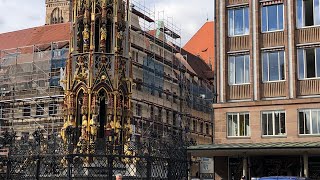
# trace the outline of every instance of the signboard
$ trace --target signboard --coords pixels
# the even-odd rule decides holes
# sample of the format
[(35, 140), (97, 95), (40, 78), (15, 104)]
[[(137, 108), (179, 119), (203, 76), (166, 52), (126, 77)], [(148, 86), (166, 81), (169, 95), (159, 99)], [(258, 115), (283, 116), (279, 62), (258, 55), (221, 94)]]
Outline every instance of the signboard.
[(203, 174), (213, 174), (214, 172), (214, 163), (213, 158), (201, 158), (200, 165), (200, 173)]

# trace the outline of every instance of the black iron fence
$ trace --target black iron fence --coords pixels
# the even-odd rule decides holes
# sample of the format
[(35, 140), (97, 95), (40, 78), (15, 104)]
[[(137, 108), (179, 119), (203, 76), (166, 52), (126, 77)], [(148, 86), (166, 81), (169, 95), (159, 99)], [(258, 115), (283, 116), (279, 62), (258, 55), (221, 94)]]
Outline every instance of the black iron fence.
[(183, 140), (176, 135), (163, 138), (150, 137), (143, 140), (129, 142), (120, 146), (109, 146), (107, 141), (99, 138), (96, 142), (80, 146), (85, 146), (85, 151), (79, 150), (79, 144), (71, 143), (64, 143), (57, 134), (52, 135), (48, 137), (43, 137), (40, 131), (36, 131), (31, 138), (27, 137), (23, 137), (17, 141), (13, 132), (3, 132), (0, 145), (2, 152), (0, 158), (0, 179), (4, 179), (8, 180), (15, 179), (33, 180), (42, 179), (97, 179), (112, 180), (116, 178), (116, 175), (121, 175), (122, 179), (171, 180), (179, 180), (187, 179), (188, 171), (188, 166), (186, 146)]

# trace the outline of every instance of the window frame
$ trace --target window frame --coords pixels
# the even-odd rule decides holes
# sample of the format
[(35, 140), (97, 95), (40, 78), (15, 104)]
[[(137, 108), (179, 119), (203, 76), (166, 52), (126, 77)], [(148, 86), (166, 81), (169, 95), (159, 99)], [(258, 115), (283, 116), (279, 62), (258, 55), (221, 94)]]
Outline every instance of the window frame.
[[(320, 116), (318, 114), (317, 119), (318, 129), (319, 133), (315, 134), (316, 133), (311, 133), (313, 130), (312, 112), (313, 111), (318, 111), (316, 112), (320, 114), (320, 108), (311, 108), (309, 109), (298, 109), (298, 130), (299, 136), (320, 136), (320, 128), (319, 124), (320, 120)], [(301, 133), (300, 128), (300, 113), (303, 112), (308, 112), (309, 114), (310, 119), (311, 117), (310, 128), (310, 133), (308, 134), (304, 133), (304, 134)], [(304, 117), (304, 132), (305, 130), (306, 120)]]
[[(250, 34), (250, 10), (249, 6), (241, 6), (237, 7), (229, 8), (227, 10), (227, 18), (228, 24), (227, 22), (228, 34), (227, 32), (229, 38), (230, 37), (234, 37), (245, 36)], [(244, 30), (243, 34), (239, 34), (235, 35), (235, 31), (234, 27), (235, 23), (234, 24), (235, 20), (235, 14), (234, 10), (236, 10), (237, 9), (241, 9), (243, 10), (242, 15), (243, 13), (243, 28), (244, 26), (243, 32)], [(245, 27), (246, 29), (245, 24), (246, 26), (245, 19), (245, 8), (249, 9), (248, 10), (248, 32), (246, 32)], [(233, 31), (232, 29), (232, 33), (231, 35), (230, 28), (230, 22), (229, 11), (231, 10), (233, 11), (232, 15), (233, 13), (233, 20), (232, 25)]]
[[(285, 27), (285, 7), (283, 2), (281, 3), (274, 4), (268, 5), (261, 5), (260, 12), (261, 10), (261, 15), (260, 13), (261, 19), (260, 19), (261, 21), (261, 33), (266, 33), (279, 32), (284, 31)], [(267, 25), (267, 30), (265, 31), (263, 31), (263, 13), (262, 15), (263, 11), (263, 7), (277, 6), (277, 24), (278, 28), (280, 26), (279, 19), (279, 5), (282, 5), (283, 10), (282, 15), (282, 29), (273, 30), (269, 30), (269, 23), (268, 10), (267, 13), (267, 23), (266, 21)]]
[[(251, 70), (251, 62), (250, 55), (248, 54), (237, 54), (235, 55), (229, 55), (228, 58), (228, 84), (231, 86), (242, 85), (251, 84), (251, 76), (250, 78)], [(243, 65), (244, 75), (244, 81), (246, 78), (246, 71), (245, 73), (246, 65), (246, 56), (247, 56), (249, 60), (248, 71), (248, 82), (238, 83), (236, 81), (236, 57), (240, 57), (238, 56), (243, 56), (244, 66)], [(234, 70), (233, 81), (234, 83), (231, 82), (230, 73), (231, 73), (230, 66), (231, 65), (230, 61), (232, 57), (234, 60), (233, 68)]]
[[(261, 111), (260, 118), (261, 116), (261, 133), (262, 137), (287, 137), (287, 124), (286, 126), (287, 115), (285, 110), (271, 110), (269, 111)], [(263, 114), (270, 114), (268, 113), (272, 113), (272, 121), (273, 127), (272, 125), (273, 131), (273, 135), (266, 135), (264, 134), (263, 119)], [(275, 113), (277, 113), (278, 112), (279, 114), (284, 113), (284, 121), (285, 129), (285, 133), (282, 134), (280, 125), (279, 125), (279, 131), (281, 134), (277, 135), (275, 135)], [(281, 120), (280, 118), (279, 122), (281, 125)]]
[[(285, 50), (277, 50), (273, 51), (267, 51), (261, 52), (261, 65), (262, 69), (261, 74), (263, 84), (264, 83), (283, 82), (286, 81), (286, 57)], [(272, 52), (278, 52), (278, 66), (279, 76), (279, 80), (270, 80), (270, 53), (274, 53)], [(264, 80), (264, 61), (263, 57), (264, 53), (267, 53), (268, 55), (268, 60), (267, 58), (268, 64), (268, 80)], [(280, 69), (281, 71), (280, 64), (280, 52), (283, 52), (283, 58), (284, 68), (283, 72), (284, 78), (283, 80), (280, 80), (280, 74), (281, 76)]]
[[(296, 52), (297, 54), (297, 72), (298, 80), (307, 80), (320, 79), (320, 73), (318, 75), (317, 58), (317, 49), (319, 49), (319, 54), (320, 52), (320, 47), (313, 47), (309, 48), (298, 48)], [(315, 77), (308, 78), (307, 75), (307, 70), (306, 72), (307, 65), (306, 67), (307, 62), (306, 55), (306, 49), (312, 49), (314, 50), (314, 54), (315, 60), (314, 58), (315, 70)], [(303, 52), (303, 63), (304, 67), (303, 69), (304, 73), (303, 74), (303, 78), (300, 77), (300, 63), (299, 54), (299, 50), (302, 50)], [(319, 62), (320, 60), (320, 54), (319, 56)], [(320, 72), (320, 70), (318, 71)], [(320, 65), (320, 62), (319, 63)]]
[[(306, 26), (305, 24), (305, 20), (304, 15), (305, 17), (304, 11), (305, 7), (304, 9), (304, 5), (303, 1), (305, 0), (302, 0), (302, 5), (301, 10), (302, 18), (301, 27), (299, 27), (299, 19), (298, 21), (299, 14), (298, 9), (299, 11), (298, 4), (300, 3), (296, 2), (296, 23), (297, 21), (296, 26), (296, 28), (299, 29), (309, 28), (318, 27), (320, 26), (320, 21), (319, 19), (319, 24), (315, 24), (315, 17), (314, 20), (313, 25), (309, 26)], [(314, 4), (315, 0), (312, 0), (313, 8), (313, 16), (314, 18), (316, 14), (315, 13), (315, 8)], [(320, 0), (319, 2), (319, 10), (320, 8)]]
[[(227, 126), (226, 124), (227, 130), (227, 138), (249, 138), (251, 137), (251, 133), (250, 118), (250, 113), (248, 112), (228, 112), (226, 115), (226, 120)], [(247, 135), (241, 136), (239, 132), (241, 131), (239, 131), (240, 129), (240, 115), (244, 115), (244, 118), (247, 114), (249, 118), (248, 131)], [(232, 116), (236, 115), (237, 117), (237, 126), (239, 133), (234, 133), (239, 135), (233, 135), (235, 136), (229, 135), (230, 130), (229, 125), (229, 120), (228, 116), (230, 115)], [(244, 127), (245, 129), (245, 124)]]
[(36, 116), (40, 117), (45, 115), (45, 104), (43, 103), (36, 103)]

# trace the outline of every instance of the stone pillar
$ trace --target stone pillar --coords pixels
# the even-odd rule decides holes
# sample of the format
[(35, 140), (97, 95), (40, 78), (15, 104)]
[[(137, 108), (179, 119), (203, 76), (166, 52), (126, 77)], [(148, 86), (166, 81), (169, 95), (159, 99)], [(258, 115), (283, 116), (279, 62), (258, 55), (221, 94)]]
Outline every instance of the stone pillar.
[(309, 175), (308, 160), (308, 154), (304, 154), (303, 157), (303, 166), (304, 164), (303, 168), (304, 166), (303, 173), (304, 177), (308, 177)]

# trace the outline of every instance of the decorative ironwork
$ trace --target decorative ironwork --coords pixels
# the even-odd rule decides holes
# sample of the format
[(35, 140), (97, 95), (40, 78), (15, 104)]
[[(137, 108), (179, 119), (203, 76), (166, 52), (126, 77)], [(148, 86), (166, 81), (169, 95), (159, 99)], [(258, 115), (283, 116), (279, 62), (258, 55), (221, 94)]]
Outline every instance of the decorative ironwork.
[(66, 129), (67, 137), (67, 143), (64, 143), (58, 134), (54, 134), (44, 137), (40, 129), (35, 131), (30, 138), (21, 136), (20, 140), (16, 140), (16, 136), (14, 132), (3, 132), (1, 140), (1, 148), (8, 151), (8, 156), (1, 156), (0, 163), (1, 166), (0, 179), (97, 179), (115, 179), (116, 175), (121, 174), (124, 179), (167, 179), (178, 180), (187, 178), (188, 165), (186, 147), (181, 136), (172, 134), (166, 138), (159, 139), (157, 136), (153, 135), (146, 139), (139, 139), (133, 136), (131, 141), (125, 144), (123, 150), (118, 147), (114, 147), (112, 141), (115, 139), (97, 139), (94, 144), (88, 144), (95, 152), (90, 154), (85, 151), (80, 152), (77, 148), (78, 144), (74, 144), (74, 139), (75, 129), (70, 126)]

